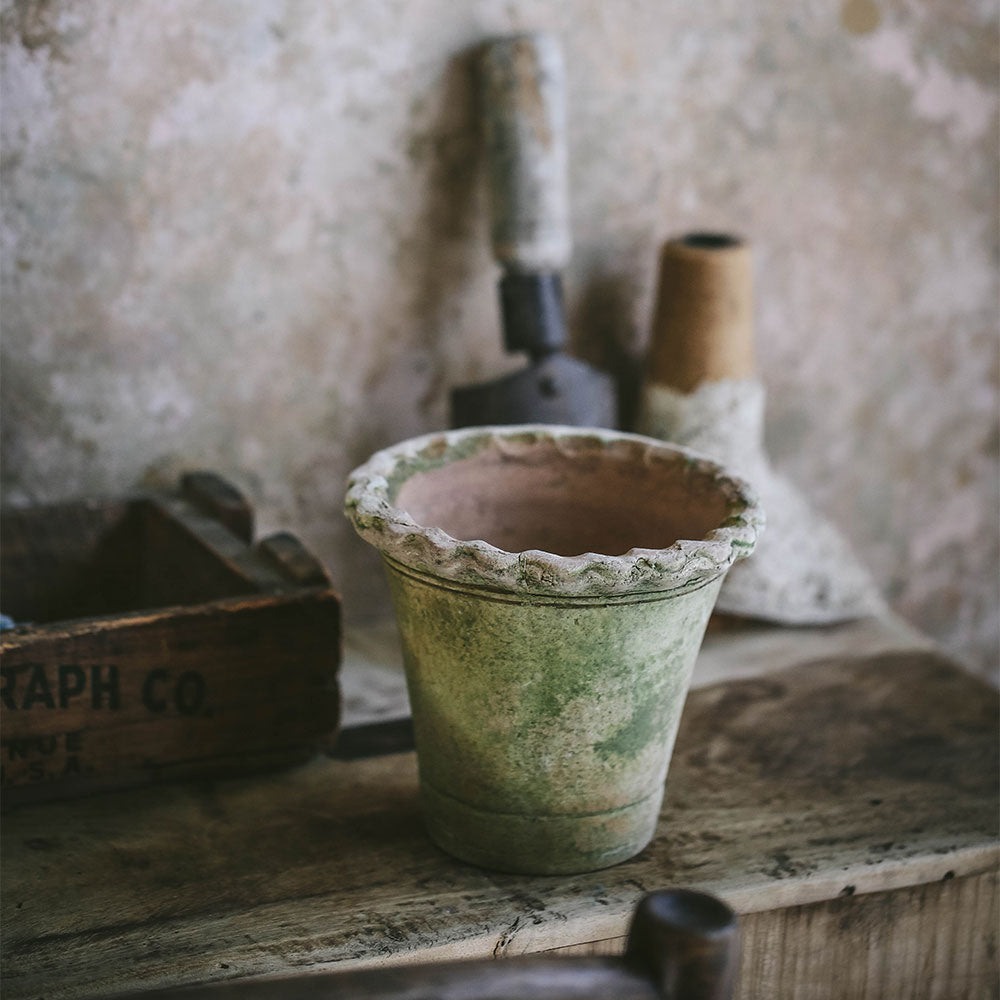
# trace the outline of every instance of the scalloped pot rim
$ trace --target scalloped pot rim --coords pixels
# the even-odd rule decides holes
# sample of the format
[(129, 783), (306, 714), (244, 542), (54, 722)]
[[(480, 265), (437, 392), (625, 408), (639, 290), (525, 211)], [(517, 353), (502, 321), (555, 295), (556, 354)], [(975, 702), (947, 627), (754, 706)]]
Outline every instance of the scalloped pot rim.
[[(525, 595), (602, 598), (638, 594), (686, 592), (700, 588), (721, 576), (736, 561), (750, 554), (764, 525), (764, 515), (753, 488), (711, 460), (688, 449), (627, 432), (542, 425), (515, 425), (499, 427), (478, 427), (434, 433), (401, 442), (376, 453), (350, 475), (344, 509), (359, 535), (391, 560), (413, 570), (469, 587), (479, 587)], [(708, 489), (718, 490), (726, 500), (726, 517), (700, 540), (679, 539), (665, 549), (633, 548), (620, 556), (593, 552), (568, 557), (534, 549), (511, 553), (482, 540), (458, 540), (439, 528), (420, 524), (393, 502), (404, 482), (415, 474), (469, 458), (490, 447), (512, 457), (548, 442), (569, 458), (599, 452), (649, 465), (679, 462)]]

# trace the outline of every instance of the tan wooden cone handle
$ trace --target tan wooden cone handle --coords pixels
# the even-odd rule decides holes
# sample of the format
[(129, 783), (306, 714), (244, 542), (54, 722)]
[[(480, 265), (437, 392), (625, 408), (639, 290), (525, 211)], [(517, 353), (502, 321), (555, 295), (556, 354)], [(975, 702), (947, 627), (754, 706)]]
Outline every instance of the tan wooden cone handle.
[(751, 377), (754, 373), (753, 300), (751, 253), (749, 246), (737, 237), (710, 233), (693, 233), (665, 243), (661, 251), (658, 289), (647, 364), (647, 381), (690, 393), (702, 382)]

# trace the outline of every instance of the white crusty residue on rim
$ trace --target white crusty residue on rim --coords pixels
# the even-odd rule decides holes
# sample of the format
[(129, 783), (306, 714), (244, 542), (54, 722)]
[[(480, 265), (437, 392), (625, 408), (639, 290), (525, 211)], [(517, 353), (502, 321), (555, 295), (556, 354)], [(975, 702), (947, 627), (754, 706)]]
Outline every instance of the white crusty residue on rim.
[[(410, 568), (464, 584), (533, 595), (592, 597), (693, 590), (717, 578), (738, 560), (750, 554), (764, 525), (764, 514), (753, 488), (697, 452), (638, 435), (608, 430), (540, 425), (514, 425), (499, 427), (477, 427), (434, 433), (404, 441), (378, 452), (350, 474), (344, 509), (359, 535), (386, 556)], [(459, 541), (437, 527), (422, 525), (392, 502), (392, 484), (426, 468), (427, 461), (446, 463), (450, 454), (460, 459), (490, 445), (511, 454), (540, 442), (550, 442), (569, 457), (597, 450), (648, 463), (681, 462), (725, 496), (728, 510), (722, 523), (698, 540), (679, 540), (663, 549), (633, 548), (619, 556), (591, 552), (566, 557), (535, 549), (510, 553), (483, 540)]]

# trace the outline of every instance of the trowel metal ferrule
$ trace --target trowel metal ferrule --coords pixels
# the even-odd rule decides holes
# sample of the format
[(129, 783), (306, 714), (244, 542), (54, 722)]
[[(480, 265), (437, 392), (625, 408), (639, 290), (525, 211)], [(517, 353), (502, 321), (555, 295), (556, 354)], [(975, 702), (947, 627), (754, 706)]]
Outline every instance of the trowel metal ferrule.
[(539, 359), (562, 349), (567, 338), (561, 278), (559, 272), (522, 273), (509, 271), (500, 279), (499, 288), (505, 348), (510, 352), (526, 351), (533, 359)]

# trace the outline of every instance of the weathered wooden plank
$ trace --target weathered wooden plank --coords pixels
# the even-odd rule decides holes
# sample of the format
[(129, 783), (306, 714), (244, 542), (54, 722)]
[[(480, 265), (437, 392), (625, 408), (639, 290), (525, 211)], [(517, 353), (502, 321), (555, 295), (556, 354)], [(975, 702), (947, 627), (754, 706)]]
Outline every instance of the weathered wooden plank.
[(429, 844), (420, 823), (414, 754), (348, 762), (320, 759), (284, 774), (208, 784), (139, 790), (73, 803), (55, 803), (16, 810), (2, 825), (4, 998), (106, 996), (125, 990), (320, 969), (528, 952), (621, 936), (639, 894), (665, 885), (703, 888), (718, 895), (745, 914), (903, 888), (992, 871), (998, 860), (996, 693), (936, 656), (917, 654), (810, 664), (772, 676), (722, 684), (691, 693), (672, 765), (661, 821), (654, 842), (633, 860), (606, 871), (567, 877), (521, 877), (491, 873), (451, 860)]
[(924, 884), (897, 891), (845, 898), (751, 915), (743, 919), (743, 956), (738, 997), (748, 1000), (764, 996), (794, 996), (803, 1000), (882, 1000), (888, 997), (906, 1000), (977, 1000), (996, 994), (1000, 976), (997, 960), (998, 914), (997, 876), (995, 871), (982, 875)]
[[(998, 874), (995, 869), (978, 875), (944, 879), (887, 892), (846, 896), (807, 905), (747, 914), (741, 918), (742, 952), (736, 997), (740, 1000), (756, 1000), (761, 997), (794, 997), (801, 1000), (967, 1000), (995, 996), (1000, 979), (998, 940), (1000, 922)], [(619, 937), (553, 949), (546, 954), (592, 956), (619, 955), (627, 939)]]

